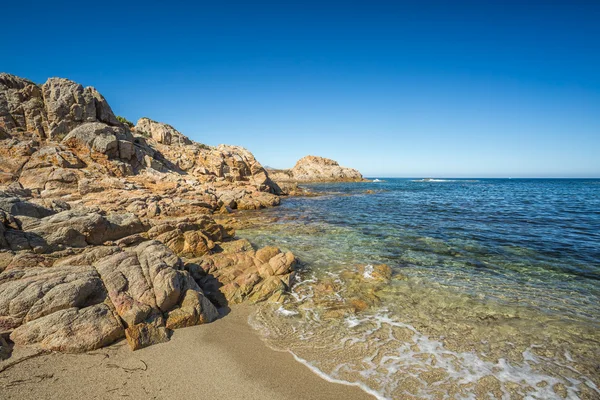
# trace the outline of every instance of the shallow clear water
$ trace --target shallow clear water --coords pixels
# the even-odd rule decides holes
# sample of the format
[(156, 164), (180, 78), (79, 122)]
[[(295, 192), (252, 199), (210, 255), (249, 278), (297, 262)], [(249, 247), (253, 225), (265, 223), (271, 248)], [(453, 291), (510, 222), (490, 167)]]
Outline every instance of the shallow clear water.
[[(284, 200), (282, 206), (262, 212), (272, 222), (237, 232), (259, 246), (274, 244), (294, 252), (303, 266), (293, 296), (281, 309), (265, 306), (252, 321), (272, 346), (289, 351), (331, 378), (358, 383), (386, 398), (599, 398), (600, 256), (600, 180), (427, 180), (387, 179), (383, 182), (310, 185), (311, 190), (332, 193), (321, 197), (292, 198)], [(370, 282), (363, 266), (386, 264), (395, 272), (390, 282)]]

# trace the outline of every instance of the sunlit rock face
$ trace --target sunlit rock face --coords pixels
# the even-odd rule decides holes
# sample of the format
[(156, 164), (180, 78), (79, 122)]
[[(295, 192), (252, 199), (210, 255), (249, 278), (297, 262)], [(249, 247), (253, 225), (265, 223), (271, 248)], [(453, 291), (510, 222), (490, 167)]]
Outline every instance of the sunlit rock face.
[(277, 182), (346, 182), (363, 181), (364, 179), (361, 173), (357, 170), (340, 166), (336, 161), (326, 158), (309, 155), (299, 160), (293, 168), (288, 170), (270, 170), (269, 173), (272, 179)]
[[(194, 142), (170, 125), (143, 118), (134, 126), (119, 121), (106, 100), (96, 89), (63, 78), (51, 78), (42, 85), (8, 74), (0, 74), (0, 333), (19, 346), (30, 346), (53, 351), (80, 352), (98, 348), (125, 337), (133, 350), (169, 340), (173, 329), (210, 322), (219, 317), (218, 308), (233, 302), (282, 301), (289, 289), (295, 257), (277, 250), (255, 251), (249, 243), (237, 243), (234, 230), (215, 222), (213, 215), (218, 214), (225, 218), (236, 210), (252, 210), (279, 205), (280, 190), (251, 152), (241, 147), (226, 145), (213, 147)], [(2, 339), (0, 353), (5, 357), (10, 346)]]

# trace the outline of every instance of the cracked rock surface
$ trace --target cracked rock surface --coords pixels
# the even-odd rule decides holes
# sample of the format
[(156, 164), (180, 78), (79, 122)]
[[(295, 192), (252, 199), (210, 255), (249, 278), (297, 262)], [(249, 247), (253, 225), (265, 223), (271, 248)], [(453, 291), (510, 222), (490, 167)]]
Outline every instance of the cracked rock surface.
[(84, 352), (104, 346), (125, 338), (133, 350), (169, 340), (174, 329), (212, 322), (220, 316), (219, 309), (238, 302), (281, 301), (286, 295), (292, 280), (295, 257), (274, 248), (254, 249), (251, 244), (235, 237), (235, 231), (216, 222), (213, 217), (279, 205), (282, 192), (256, 158), (247, 149), (229, 145), (209, 146), (194, 142), (170, 125), (142, 117), (135, 126), (120, 123), (107, 101), (97, 90), (63, 78), (51, 78), (41, 85), (12, 75), (0, 73), (0, 339), (0, 357), (4, 357), (11, 346), (27, 346), (49, 351)]

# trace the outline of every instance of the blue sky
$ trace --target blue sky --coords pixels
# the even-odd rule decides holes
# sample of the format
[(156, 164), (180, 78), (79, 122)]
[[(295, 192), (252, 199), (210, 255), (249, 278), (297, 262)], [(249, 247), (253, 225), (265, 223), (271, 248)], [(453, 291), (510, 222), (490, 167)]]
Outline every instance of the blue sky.
[(560, 1), (384, 2), (311, 2), (298, 2), (114, 2), (7, 2), (2, 6), (3, 24), (0, 69), (41, 83), (51, 76), (62, 76), (97, 88), (107, 99), (116, 113), (134, 121), (143, 116), (170, 123), (196, 141), (212, 145), (221, 143), (236, 144), (249, 148), (265, 166), (288, 167), (307, 153), (333, 158), (370, 176), (443, 177), (600, 177), (600, 1)]

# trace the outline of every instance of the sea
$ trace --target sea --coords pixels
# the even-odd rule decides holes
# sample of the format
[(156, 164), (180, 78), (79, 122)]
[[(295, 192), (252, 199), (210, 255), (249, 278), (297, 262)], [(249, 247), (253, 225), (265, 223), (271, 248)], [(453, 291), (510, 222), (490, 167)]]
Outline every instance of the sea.
[(397, 179), (381, 178), (371, 182), (304, 185), (314, 196), (284, 198), (281, 206), (259, 212), (262, 221), (236, 233), (256, 246), (275, 245), (294, 254), (298, 259), (292, 292), (285, 304), (261, 304), (249, 321), (270, 348), (292, 353), (296, 360), (327, 380), (357, 386), (379, 399), (600, 399), (600, 179)]

